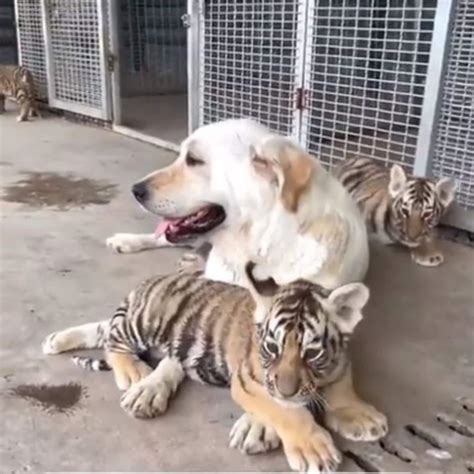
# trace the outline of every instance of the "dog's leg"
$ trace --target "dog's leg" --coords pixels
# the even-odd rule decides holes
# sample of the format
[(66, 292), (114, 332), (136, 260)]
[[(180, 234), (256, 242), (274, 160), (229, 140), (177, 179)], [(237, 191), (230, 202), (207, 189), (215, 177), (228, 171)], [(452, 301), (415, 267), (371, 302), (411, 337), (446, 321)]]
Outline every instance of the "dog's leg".
[(145, 250), (167, 247), (178, 246), (167, 241), (165, 234), (158, 237), (153, 233), (149, 234), (140, 234), (118, 233), (106, 239), (106, 246), (118, 253), (133, 253)]
[(204, 271), (206, 266), (207, 259), (212, 248), (212, 243), (206, 242), (201, 245), (193, 252), (188, 252), (182, 255), (182, 257), (178, 260), (177, 264), (177, 268), (178, 272), (187, 272)]

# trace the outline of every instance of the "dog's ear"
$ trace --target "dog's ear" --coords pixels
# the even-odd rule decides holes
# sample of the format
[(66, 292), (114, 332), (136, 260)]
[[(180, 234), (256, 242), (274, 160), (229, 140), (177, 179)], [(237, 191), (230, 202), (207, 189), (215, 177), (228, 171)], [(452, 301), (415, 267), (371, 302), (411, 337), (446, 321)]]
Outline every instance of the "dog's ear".
[(281, 199), (284, 206), (288, 211), (293, 212), (297, 211), (299, 201), (301, 196), (308, 187), (313, 173), (314, 167), (313, 158), (298, 146), (287, 139), (280, 137), (273, 137), (264, 141), (258, 148), (252, 152), (252, 161), (255, 171), (266, 179), (277, 184), (280, 190)]
[(284, 180), (281, 192), (282, 201), (286, 209), (291, 212), (296, 212), (298, 207), (299, 199), (309, 185), (313, 172), (313, 159), (302, 149), (294, 145), (289, 145), (280, 156), (279, 161), (283, 171)]
[(249, 290), (256, 305), (254, 316), (255, 323), (262, 323), (267, 313), (271, 307), (272, 302), (272, 298), (278, 291), (279, 287), (272, 277), (262, 280), (257, 279), (254, 274), (255, 263), (250, 261), (245, 264), (245, 273), (247, 277)]

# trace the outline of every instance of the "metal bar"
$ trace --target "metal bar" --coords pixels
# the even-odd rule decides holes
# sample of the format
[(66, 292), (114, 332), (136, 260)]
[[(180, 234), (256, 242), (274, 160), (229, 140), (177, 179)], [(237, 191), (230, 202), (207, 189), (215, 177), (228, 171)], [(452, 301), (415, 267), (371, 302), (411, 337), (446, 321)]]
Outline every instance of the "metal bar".
[(103, 120), (108, 120), (103, 109), (85, 105), (83, 104), (66, 101), (59, 99), (50, 97), (49, 102), (50, 106), (56, 108), (79, 114)]
[(21, 0), (15, 0), (14, 3), (15, 26), (17, 41), (17, 46), (18, 62), (21, 66), (22, 64), (22, 45), (20, 29), (20, 19), (19, 15), (18, 2)]
[(435, 143), (435, 138), (436, 126), (441, 106), (444, 73), (447, 65), (449, 50), (449, 39), (452, 28), (455, 5), (455, 0), (445, 0), (438, 3), (434, 24), (431, 50), (424, 93), (423, 107), (417, 143), (417, 147), (413, 171), (416, 176), (431, 176), (432, 159)]
[(303, 116), (307, 115), (308, 113), (304, 106), (307, 87), (307, 72), (309, 68), (305, 67), (307, 55), (306, 50), (311, 41), (307, 42), (307, 37), (312, 38), (312, 29), (308, 20), (310, 8), (314, 8), (314, 0), (301, 0), (298, 5), (296, 42), (297, 54), (295, 60), (295, 71), (294, 84), (295, 96), (300, 90), (302, 107), (295, 106), (293, 114), (293, 124), (291, 134), (292, 139), (299, 143), (305, 143), (305, 137), (302, 137), (302, 125), (304, 122)]
[(188, 132), (192, 133), (195, 129), (199, 127), (199, 110), (200, 82), (200, 63), (199, 59), (200, 43), (200, 15), (202, 14), (199, 0), (187, 0), (187, 13), (189, 21), (189, 25), (187, 31), (187, 49), (188, 101), (187, 105), (188, 109)]
[(45, 52), (45, 59), (47, 80), (48, 98), (48, 103), (50, 106), (54, 106), (55, 91), (54, 68), (50, 38), (50, 21), (49, 17), (50, 11), (50, 0), (41, 0), (41, 7), (42, 25), (44, 42)]
[(111, 73), (111, 90), (112, 112), (112, 119), (114, 124), (118, 125), (122, 124), (122, 109), (121, 86), (120, 74), (121, 68), (120, 42), (119, 37), (119, 3), (115, 0), (108, 0), (109, 12), (109, 23), (110, 39), (109, 52), (113, 57), (114, 64), (113, 70)]
[(108, 69), (108, 62), (107, 60), (109, 52), (108, 30), (107, 17), (108, 19), (107, 10), (107, 0), (97, 0), (97, 7), (98, 29), (100, 56), (100, 68), (102, 75), (101, 85), (102, 87), (102, 118), (105, 120), (111, 120), (112, 116), (111, 97), (111, 73)]
[(141, 132), (126, 126), (118, 125), (113, 124), (112, 129), (115, 132), (120, 134), (143, 142), (152, 144), (161, 148), (176, 152), (179, 152), (180, 147), (176, 144)]

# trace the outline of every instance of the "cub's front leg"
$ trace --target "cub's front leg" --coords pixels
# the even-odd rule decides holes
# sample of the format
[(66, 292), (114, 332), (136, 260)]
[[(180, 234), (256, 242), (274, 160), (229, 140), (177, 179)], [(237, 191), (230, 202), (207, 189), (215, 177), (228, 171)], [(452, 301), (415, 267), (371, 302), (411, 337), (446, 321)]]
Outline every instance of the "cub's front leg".
[(357, 441), (374, 441), (386, 435), (388, 430), (387, 418), (371, 405), (361, 400), (356, 393), (353, 387), (351, 367), (349, 367), (343, 377), (337, 382), (324, 389), (324, 397), (327, 402), (327, 407), (325, 417), (326, 426), (347, 439)]
[(247, 377), (243, 377), (241, 373), (233, 376), (231, 388), (233, 398), (249, 415), (265, 425), (274, 429), (282, 441), (285, 454), (291, 469), (302, 472), (333, 472), (341, 462), (341, 455), (335, 446), (329, 433), (315, 422), (309, 411), (303, 407), (287, 407), (274, 400), (261, 385)]

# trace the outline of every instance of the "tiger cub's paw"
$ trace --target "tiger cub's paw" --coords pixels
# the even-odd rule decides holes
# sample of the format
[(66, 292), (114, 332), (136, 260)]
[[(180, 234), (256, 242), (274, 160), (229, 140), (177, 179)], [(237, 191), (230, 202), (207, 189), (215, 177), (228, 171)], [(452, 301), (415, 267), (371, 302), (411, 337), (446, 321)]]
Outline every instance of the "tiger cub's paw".
[(288, 462), (292, 470), (301, 472), (322, 473), (334, 472), (342, 460), (342, 456), (335, 446), (331, 436), (328, 432), (316, 424), (311, 433), (303, 432), (294, 433), (290, 436), (286, 436), (283, 441), (284, 449)]
[(415, 249), (411, 254), (412, 260), (419, 265), (429, 267), (433, 267), (441, 265), (444, 261), (444, 257), (441, 252), (437, 252), (430, 254), (418, 254)]
[(50, 334), (43, 340), (42, 345), (42, 350), (43, 354), (51, 355), (58, 354), (67, 350), (67, 345), (69, 338), (65, 338), (63, 331), (55, 332)]
[(359, 403), (345, 407), (342, 407), (326, 413), (325, 419), (327, 427), (338, 433), (345, 438), (354, 441), (375, 441), (385, 436), (388, 431), (388, 424), (386, 416), (381, 413), (369, 404), (362, 403)]
[(281, 442), (275, 430), (271, 427), (262, 424), (257, 421), (250, 415), (245, 413), (234, 423), (229, 436), (229, 443), (230, 447), (237, 449), (246, 454), (256, 454), (266, 452), (278, 448)]
[(107, 356), (107, 360), (113, 370), (116, 384), (119, 390), (126, 390), (133, 384), (135, 384), (149, 375), (152, 371), (152, 368), (134, 354), (109, 353)]
[(139, 382), (131, 386), (121, 397), (121, 407), (130, 415), (134, 417), (143, 419), (152, 418), (161, 414), (167, 410), (169, 401), (184, 378), (184, 370), (179, 362), (170, 358), (164, 358), (150, 375)]
[(183, 254), (181, 258), (177, 261), (177, 271), (180, 273), (190, 273), (196, 271), (204, 271), (206, 262), (203, 257), (196, 253), (190, 252), (186, 252), (188, 253)]

